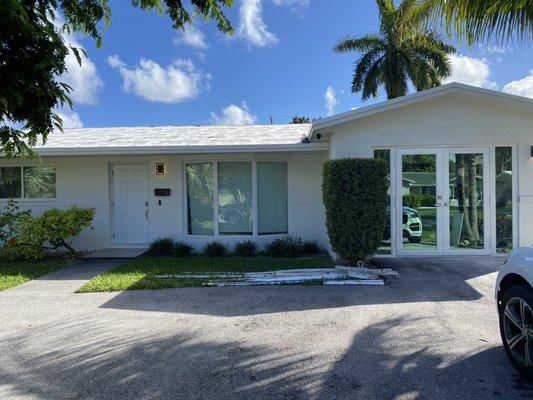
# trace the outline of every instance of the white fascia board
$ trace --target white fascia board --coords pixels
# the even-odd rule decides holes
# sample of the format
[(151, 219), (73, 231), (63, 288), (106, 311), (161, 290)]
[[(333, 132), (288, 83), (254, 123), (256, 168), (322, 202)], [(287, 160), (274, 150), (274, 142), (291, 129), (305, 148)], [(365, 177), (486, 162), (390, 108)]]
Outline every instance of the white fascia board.
[(129, 155), (174, 154), (225, 153), (246, 153), (277, 152), (298, 152), (325, 151), (329, 150), (329, 143), (307, 143), (303, 144), (259, 145), (231, 145), (209, 146), (151, 146), (97, 147), (44, 148), (34, 149), (40, 156), (61, 156), (84, 155)]

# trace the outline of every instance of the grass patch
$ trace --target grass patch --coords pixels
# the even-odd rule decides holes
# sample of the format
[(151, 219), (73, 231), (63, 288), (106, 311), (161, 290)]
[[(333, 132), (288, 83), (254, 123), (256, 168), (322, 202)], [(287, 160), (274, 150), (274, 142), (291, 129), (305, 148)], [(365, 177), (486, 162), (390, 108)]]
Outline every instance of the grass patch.
[(72, 262), (68, 260), (59, 260), (51, 260), (31, 262), (0, 262), (0, 291), (5, 290), (54, 271), (66, 267)]
[(76, 291), (79, 293), (150, 289), (158, 289), (182, 287), (200, 286), (208, 280), (176, 279), (158, 279), (154, 275), (188, 273), (232, 272), (239, 273), (285, 269), (330, 267), (334, 264), (327, 253), (315, 256), (295, 258), (284, 258), (260, 256), (251, 258), (243, 257), (215, 257), (193, 256), (182, 258), (167, 258), (145, 257), (129, 261), (107, 272), (97, 276)]

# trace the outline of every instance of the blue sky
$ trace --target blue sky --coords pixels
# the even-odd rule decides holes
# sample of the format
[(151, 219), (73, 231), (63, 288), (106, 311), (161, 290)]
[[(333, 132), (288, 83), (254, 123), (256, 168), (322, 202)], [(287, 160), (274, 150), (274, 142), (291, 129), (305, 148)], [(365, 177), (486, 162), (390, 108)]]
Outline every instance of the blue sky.
[[(74, 113), (67, 109), (59, 110), (67, 127), (206, 124), (215, 123), (268, 123), (271, 115), (275, 123), (288, 123), (295, 114), (317, 118), (363, 106), (360, 95), (350, 93), (350, 85), (356, 54), (336, 54), (331, 50), (335, 43), (346, 35), (358, 36), (378, 30), (377, 8), (373, 0), (334, 0), (236, 0), (233, 8), (226, 11), (237, 33), (232, 37), (227, 37), (218, 32), (214, 23), (207, 24), (199, 19), (185, 34), (172, 29), (170, 20), (153, 12), (144, 12), (134, 8), (126, 1), (111, 0), (112, 24), (104, 33), (104, 47), (97, 50), (93, 40), (78, 36), (66, 38), (74, 45), (85, 47), (89, 57), (80, 69), (71, 57), (66, 61), (70, 71), (63, 79), (73, 87)], [(478, 46), (472, 49), (461, 48), (452, 60), (453, 80), (475, 85), (533, 97), (533, 47), (511, 43), (507, 46)], [(383, 100), (383, 97), (366, 103)]]

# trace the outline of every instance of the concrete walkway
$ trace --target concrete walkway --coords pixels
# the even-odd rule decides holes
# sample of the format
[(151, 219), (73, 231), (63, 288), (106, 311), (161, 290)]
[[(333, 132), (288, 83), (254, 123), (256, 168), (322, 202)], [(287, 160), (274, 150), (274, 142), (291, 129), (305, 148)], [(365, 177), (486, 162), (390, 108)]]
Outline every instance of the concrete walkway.
[(481, 257), (448, 259), (437, 258), (382, 260), (383, 264), (397, 269), (401, 276), (384, 287), (297, 286), (230, 288), (190, 288), (112, 293), (73, 294), (91, 276), (114, 266), (114, 262), (82, 263), (0, 294), (0, 399), (199, 399), (203, 400), (236, 399), (251, 400), (314, 399), (523, 399), (533, 396), (533, 388), (512, 369), (501, 346), (493, 295), (496, 271), (502, 259)]

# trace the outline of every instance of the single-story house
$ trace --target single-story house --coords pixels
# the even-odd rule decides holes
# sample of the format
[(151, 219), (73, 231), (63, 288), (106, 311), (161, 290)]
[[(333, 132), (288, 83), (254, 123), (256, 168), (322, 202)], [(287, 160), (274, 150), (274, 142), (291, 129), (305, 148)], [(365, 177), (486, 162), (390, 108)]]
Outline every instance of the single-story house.
[[(170, 236), (198, 247), (216, 239), (230, 244), (247, 239), (255, 240), (260, 246), (277, 237), (289, 233), (328, 244), (321, 190), (322, 168), (325, 160), (347, 157), (378, 157), (386, 159), (390, 166), (390, 208), (391, 237), (379, 252), (394, 255), (442, 254), (495, 254), (503, 248), (533, 245), (533, 100), (499, 92), (453, 83), (318, 120), (310, 124), (285, 125), (124, 127), (67, 129), (63, 134), (51, 134), (46, 145), (36, 148), (43, 160), (0, 159), (0, 198), (14, 197), (20, 205), (37, 213), (53, 207), (63, 208), (74, 205), (95, 207), (97, 211), (92, 230), (85, 230), (74, 245), (80, 249), (89, 250), (105, 248), (144, 247), (157, 237)], [(423, 228), (421, 243), (406, 242), (403, 215), (403, 182), (424, 171), (434, 173), (436, 205), (419, 210)], [(459, 181), (468, 190), (471, 174), (484, 186), (477, 203), (478, 239), (474, 245), (449, 238), (459, 236), (450, 223), (451, 215), (458, 212), (450, 203), (450, 186)], [(497, 224), (503, 219), (513, 226), (502, 246)], [(497, 177), (503, 173), (508, 177), (504, 187), (498, 187)], [(513, 199), (504, 207), (497, 206), (497, 197)]]

